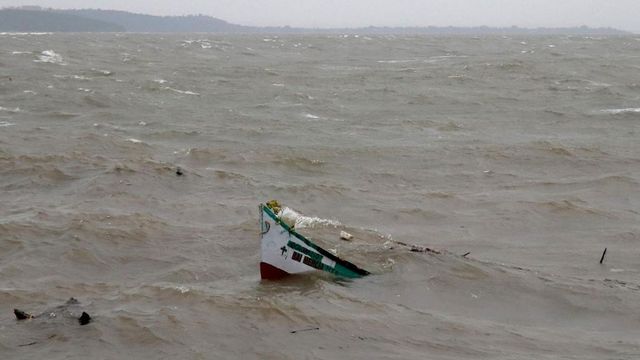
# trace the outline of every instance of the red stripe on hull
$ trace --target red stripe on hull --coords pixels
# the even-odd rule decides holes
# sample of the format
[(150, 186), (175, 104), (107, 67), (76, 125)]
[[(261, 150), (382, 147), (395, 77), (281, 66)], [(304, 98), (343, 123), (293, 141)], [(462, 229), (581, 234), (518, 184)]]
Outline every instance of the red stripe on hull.
[(264, 262), (260, 262), (260, 269), (261, 277), (262, 279), (273, 280), (280, 279), (289, 275), (290, 274), (274, 266)]

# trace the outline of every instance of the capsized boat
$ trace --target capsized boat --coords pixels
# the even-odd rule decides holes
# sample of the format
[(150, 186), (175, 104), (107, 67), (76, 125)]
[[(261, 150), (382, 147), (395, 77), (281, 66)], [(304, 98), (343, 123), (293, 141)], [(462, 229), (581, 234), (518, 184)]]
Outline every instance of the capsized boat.
[(260, 204), (261, 248), (261, 256), (260, 271), (262, 279), (278, 279), (291, 274), (298, 274), (317, 271), (324, 271), (345, 278), (358, 278), (369, 274), (369, 272), (345, 260), (339, 258), (333, 254), (322, 248), (300, 234), (277, 215), (280, 209), (279, 204), (275, 201), (271, 201), (266, 204)]

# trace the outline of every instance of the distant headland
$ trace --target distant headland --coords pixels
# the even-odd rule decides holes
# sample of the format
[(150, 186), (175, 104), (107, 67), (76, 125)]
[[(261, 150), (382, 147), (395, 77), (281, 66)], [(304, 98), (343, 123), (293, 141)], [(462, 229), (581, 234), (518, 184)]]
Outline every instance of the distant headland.
[(500, 28), (483, 26), (477, 27), (386, 27), (338, 28), (327, 29), (322, 28), (266, 27), (255, 27), (232, 24), (220, 19), (204, 15), (172, 16), (155, 16), (122, 11), (93, 9), (63, 10), (42, 8), (35, 5), (0, 9), (0, 32), (131, 32), (154, 33), (189, 33), (187, 32), (246, 34), (256, 33), (285, 34), (416, 34), (449, 35), (554, 35), (558, 34), (573, 35), (625, 35), (631, 33), (611, 28), (591, 28), (586, 26), (566, 28), (528, 28), (512, 27)]

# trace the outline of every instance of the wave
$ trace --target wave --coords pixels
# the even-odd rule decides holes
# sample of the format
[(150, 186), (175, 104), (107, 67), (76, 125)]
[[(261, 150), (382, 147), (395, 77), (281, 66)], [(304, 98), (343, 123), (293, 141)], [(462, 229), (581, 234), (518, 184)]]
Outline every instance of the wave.
[(336, 220), (324, 219), (316, 217), (311, 217), (305, 216), (288, 207), (283, 207), (278, 214), (283, 220), (291, 226), (293, 226), (298, 229), (302, 228), (306, 228), (318, 226), (326, 226), (330, 225), (336, 227), (342, 224)]
[(176, 93), (188, 95), (200, 96), (200, 93), (195, 92), (187, 90), (181, 90), (177, 89), (167, 86), (163, 86), (159, 89), (166, 90)]
[(613, 215), (606, 211), (591, 207), (587, 201), (575, 198), (567, 199), (551, 201), (531, 202), (533, 201), (519, 201), (518, 203), (534, 209), (538, 209), (546, 213), (552, 213), (560, 215), (577, 216), (583, 216), (585, 215), (603, 217), (613, 217)]
[(33, 62), (48, 63), (60, 65), (67, 65), (67, 64), (64, 60), (61, 55), (52, 50), (45, 50), (40, 53), (40, 54), (36, 60)]
[(7, 190), (21, 188), (27, 188), (31, 186), (50, 185), (58, 185), (66, 183), (78, 178), (64, 171), (64, 165), (57, 162), (64, 157), (52, 156), (29, 156), (25, 155), (16, 157), (0, 155), (0, 162), (1, 166), (0, 173), (4, 175), (0, 186)]
[(0, 106), (0, 111), (5, 112), (13, 113), (17, 113), (23, 111), (18, 107), (12, 108), (8, 107), (4, 107)]
[(614, 115), (627, 114), (640, 114), (640, 108), (619, 108), (615, 109), (606, 109), (600, 110), (601, 113)]
[(320, 171), (326, 164), (326, 162), (322, 160), (316, 159), (311, 159), (306, 157), (300, 156), (296, 156), (292, 157), (288, 157), (278, 158), (271, 161), (272, 164), (277, 165), (283, 166), (285, 168), (305, 171), (316, 172)]
[(186, 153), (186, 157), (184, 160), (198, 164), (208, 164), (212, 162), (229, 161), (235, 159), (239, 159), (239, 155), (235, 153), (230, 153), (227, 150), (218, 148), (189, 148)]
[(0, 35), (5, 36), (24, 36), (22, 35), (36, 36), (53, 35), (53, 33), (51, 32), (0, 32)]

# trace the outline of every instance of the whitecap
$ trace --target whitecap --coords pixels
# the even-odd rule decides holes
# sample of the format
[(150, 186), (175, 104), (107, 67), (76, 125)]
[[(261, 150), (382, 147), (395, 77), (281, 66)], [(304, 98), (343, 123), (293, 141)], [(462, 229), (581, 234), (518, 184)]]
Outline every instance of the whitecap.
[(66, 65), (66, 64), (63, 60), (62, 56), (56, 53), (52, 50), (45, 50), (41, 52), (41, 54), (37, 57), (39, 58), (33, 61), (35, 62), (50, 63), (62, 65)]
[(61, 79), (73, 79), (78, 80), (89, 81), (93, 79), (91, 78), (80, 75), (62, 75), (54, 74), (53, 77)]
[(107, 70), (92, 68), (91, 70), (105, 76), (108, 76), (113, 75), (113, 72)]
[(163, 89), (171, 91), (182, 94), (200, 96), (200, 94), (196, 92), (185, 90), (181, 90), (165, 86), (165, 87), (161, 88)]
[(284, 87), (285, 85), (286, 84), (278, 83), (273, 83), (272, 86), (279, 87)]
[(133, 143), (142, 143), (142, 141), (134, 138), (129, 138), (125, 140)]
[(0, 32), (0, 35), (6, 36), (27, 35), (41, 36), (44, 35), (50, 35), (53, 33), (49, 32)]
[(191, 290), (187, 287), (183, 286), (178, 286), (174, 287), (174, 289), (180, 291), (180, 293), (184, 294), (190, 291)]
[(335, 227), (343, 225), (336, 220), (324, 219), (317, 217), (311, 217), (305, 216), (288, 207), (284, 207), (278, 214), (279, 217), (284, 220), (287, 224), (292, 225), (296, 228), (302, 228), (313, 227), (317, 225), (329, 225)]
[(191, 40), (183, 40), (181, 45), (182, 47), (186, 47), (193, 44), (199, 44), (201, 48), (205, 49), (209, 49), (213, 48), (209, 40), (205, 39), (201, 39), (193, 40), (189, 39)]
[(617, 115), (617, 114), (636, 113), (640, 113), (640, 108), (621, 108), (619, 109), (605, 109), (600, 111), (603, 113)]
[(12, 55), (30, 54), (32, 54), (32, 52), (24, 51), (14, 51), (13, 50)]
[(8, 112), (12, 113), (16, 113), (21, 111), (20, 107), (10, 108), (0, 106), (0, 111)]
[(30, 90), (24, 90), (23, 93), (28, 94), (37, 95), (37, 92)]
[(320, 117), (312, 114), (306, 113), (308, 114), (304, 114), (304, 117), (310, 119), (320, 119)]
[(415, 62), (418, 60), (412, 59), (407, 59), (405, 60), (378, 60), (377, 63), (386, 63), (390, 64), (407, 63)]
[(15, 125), (16, 124), (4, 121), (0, 121), (0, 127), (6, 127)]
[(154, 79), (156, 80), (152, 80), (155, 82), (161, 84), (167, 83), (169, 81), (162, 79)]

